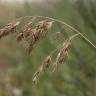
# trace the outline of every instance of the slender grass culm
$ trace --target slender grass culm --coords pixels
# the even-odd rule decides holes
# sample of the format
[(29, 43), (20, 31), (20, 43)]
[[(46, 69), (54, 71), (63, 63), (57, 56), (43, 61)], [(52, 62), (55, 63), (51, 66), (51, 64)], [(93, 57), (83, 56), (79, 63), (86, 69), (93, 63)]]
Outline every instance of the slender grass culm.
[[(46, 38), (47, 33), (50, 31), (53, 24), (58, 22), (59, 23), (64, 26), (72, 30), (75, 34), (69, 37), (61, 44), (47, 56), (38, 69), (34, 74), (32, 80), (36, 84), (39, 79), (41, 75), (43, 75), (46, 70), (48, 70), (49, 67), (52, 66), (52, 72), (55, 72), (56, 70), (60, 65), (60, 64), (64, 64), (68, 59), (69, 53), (72, 43), (71, 41), (76, 37), (78, 36), (82, 38), (92, 46), (96, 49), (96, 46), (84, 35), (76, 29), (65, 22), (64, 22), (60, 20), (48, 17), (42, 16), (24, 16), (26, 17), (22, 17), (16, 20), (15, 21), (8, 24), (4, 27), (1, 29), (0, 30), (0, 38), (1, 38), (10, 34), (17, 31), (18, 30), (16, 30), (19, 25), (23, 19), (27, 18), (31, 18), (29, 22), (24, 25), (21, 29), (19, 34), (18, 34), (16, 38), (17, 42), (25, 41), (29, 44), (26, 46), (26, 50), (29, 54), (33, 51), (32, 50), (35, 46), (40, 41), (44, 38)], [(54, 60), (52, 58), (54, 54), (55, 52), (56, 54), (56, 50), (57, 52), (56, 56)], [(58, 35), (60, 35), (60, 32), (57, 32), (59, 33), (55, 33)], [(36, 20), (38, 19), (42, 19), (37, 22)], [(36, 21), (35, 23), (35, 24), (32, 22)]]

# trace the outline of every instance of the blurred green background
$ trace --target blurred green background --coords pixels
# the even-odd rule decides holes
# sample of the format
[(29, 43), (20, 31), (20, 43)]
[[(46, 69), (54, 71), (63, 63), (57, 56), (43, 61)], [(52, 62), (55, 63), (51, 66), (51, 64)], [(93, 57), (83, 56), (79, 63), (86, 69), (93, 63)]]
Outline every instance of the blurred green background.
[[(60, 71), (55, 73), (47, 72), (41, 77), (39, 82), (37, 85), (33, 85), (32, 82), (32, 77), (34, 73), (40, 65), (42, 61), (50, 52), (56, 48), (56, 46), (64, 40), (70, 35), (74, 33), (68, 28), (64, 27), (64, 29), (61, 24), (56, 24), (54, 28), (50, 32), (46, 38), (37, 45), (32, 52), (31, 55), (26, 54), (25, 50), (24, 43), (20, 43), (20, 44), (17, 43), (15, 38), (16, 34), (8, 36), (5, 37), (0, 40), (0, 96), (96, 96), (96, 49), (95, 49), (91, 46), (86, 41), (81, 38), (75, 38), (72, 42), (72, 47), (70, 53), (68, 62), (66, 62), (66, 64), (60, 66), (59, 70)], [(88, 39), (94, 43), (96, 46), (96, 0), (46, 0), (43, 2), (33, 2), (28, 3), (27, 0), (23, 0), (25, 1), (22, 3), (14, 2), (16, 3), (10, 3), (6, 2), (2, 3), (0, 1), (0, 28), (1, 28), (9, 22), (16, 19), (17, 18), (28, 15), (29, 16), (38, 15), (42, 15), (51, 17), (59, 19), (66, 22), (77, 29), (88, 37)], [(64, 35), (64, 37), (56, 41), (52, 42), (51, 43), (50, 37), (51, 33), (55, 32), (57, 31), (62, 31)]]

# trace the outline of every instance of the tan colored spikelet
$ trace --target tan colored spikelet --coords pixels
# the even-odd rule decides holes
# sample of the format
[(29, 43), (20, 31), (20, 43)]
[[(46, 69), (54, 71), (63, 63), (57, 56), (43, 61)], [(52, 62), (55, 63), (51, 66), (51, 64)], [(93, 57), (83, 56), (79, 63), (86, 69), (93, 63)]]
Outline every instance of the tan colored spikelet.
[(24, 25), (24, 26), (21, 30), (21, 34), (20, 32), (17, 36), (17, 39), (15, 40), (20, 41), (25, 37), (29, 36), (30, 30), (31, 32), (33, 22), (28, 22), (28, 23)]
[(51, 40), (56, 40), (62, 35), (61, 32), (57, 32), (53, 33), (51, 38), (53, 39)]
[(53, 65), (53, 72), (58, 68), (59, 64), (61, 64), (65, 63), (68, 57), (68, 52), (70, 48), (71, 42), (70, 44), (70, 40), (66, 40), (63, 44), (62, 47), (61, 47), (59, 52), (56, 58), (56, 60), (54, 64)]
[(34, 83), (38, 83), (37, 82), (42, 74), (48, 69), (51, 63), (51, 56), (47, 56), (40, 67), (39, 68), (35, 73), (33, 76), (32, 82), (33, 81)]
[(27, 47), (26, 50), (27, 53), (30, 54), (33, 48), (33, 46), (31, 42)]
[(47, 57), (44, 61), (42, 65), (43, 66), (43, 70), (46, 71), (47, 67), (48, 69), (52, 61), (51, 58), (51, 56), (47, 56)]
[(30, 35), (30, 32), (33, 28), (33, 22), (35, 21), (36, 17), (34, 17), (26, 24), (25, 24), (21, 31), (22, 31), (23, 34), (25, 38)]
[(37, 18), (33, 17), (32, 20), (31, 20), (26, 24), (22, 27), (21, 31), (22, 32), (18, 34), (16, 40), (16, 41), (20, 41), (24, 38), (27, 38), (30, 34), (31, 31), (33, 27), (33, 21)]
[(30, 30), (31, 32), (33, 25), (32, 27), (33, 22), (29, 22), (28, 24), (24, 24), (26, 25), (22, 28), (22, 32), (24, 36), (25, 37), (29, 36)]
[[(27, 42), (28, 40), (29, 47), (27, 47), (27, 50), (34, 48), (33, 47), (37, 42), (38, 41), (46, 36), (49, 29), (50, 28), (51, 28), (53, 22), (51, 20), (50, 22), (46, 21), (44, 21), (37, 23), (37, 24), (34, 29), (31, 30), (29, 34), (30, 34), (30, 35), (26, 37)], [(30, 52), (33, 50), (28, 51)]]
[(40, 72), (38, 71), (34, 73), (36, 74), (33, 75), (33, 79), (32, 80), (34, 84), (35, 82), (35, 85), (38, 81), (40, 77)]
[(44, 37), (47, 33), (50, 28), (52, 27), (53, 21), (45, 21), (47, 20), (38, 22), (35, 28), (37, 31), (39, 35), (40, 33), (40, 37)]
[(68, 57), (68, 53), (70, 46), (70, 40), (66, 40), (68, 41), (65, 41), (61, 49), (60, 50), (59, 55), (58, 53), (59, 57), (58, 55), (56, 59), (57, 62), (62, 64), (63, 63), (65, 62), (67, 55)]
[(16, 41), (19, 42), (23, 39), (23, 33), (19, 33), (17, 36)]
[(37, 37), (39, 36), (35, 36), (38, 34), (36, 34), (34, 28), (32, 31), (31, 29), (30, 35), (26, 38), (28, 42), (28, 45), (26, 49), (26, 52), (29, 53), (31, 52), (35, 43), (38, 39)]
[(16, 28), (20, 23), (20, 21), (14, 21), (8, 24), (4, 27), (1, 29), (0, 30), (0, 38), (4, 36), (6, 36), (11, 33), (13, 33), (16, 29)]

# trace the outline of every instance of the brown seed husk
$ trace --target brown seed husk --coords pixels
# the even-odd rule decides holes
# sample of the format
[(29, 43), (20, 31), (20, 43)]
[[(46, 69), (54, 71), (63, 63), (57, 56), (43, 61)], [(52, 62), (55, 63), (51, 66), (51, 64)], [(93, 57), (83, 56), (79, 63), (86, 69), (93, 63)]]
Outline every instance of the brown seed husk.
[[(53, 22), (51, 20), (50, 22), (46, 21), (41, 21), (43, 22), (39, 22), (35, 27), (35, 28), (31, 30), (29, 34), (31, 34), (29, 36), (25, 37), (28, 42), (29, 46), (28, 48), (27, 46), (27, 50), (34, 48), (33, 47), (37, 42), (38, 41), (46, 36), (48, 32), (49, 28), (51, 28)], [(33, 50), (28, 51), (30, 52)]]
[(0, 38), (1, 38), (10, 34), (11, 33), (15, 32), (16, 31), (16, 27), (21, 23), (19, 21), (15, 21), (13, 22), (12, 22), (8, 24), (4, 27), (1, 29), (0, 30)]

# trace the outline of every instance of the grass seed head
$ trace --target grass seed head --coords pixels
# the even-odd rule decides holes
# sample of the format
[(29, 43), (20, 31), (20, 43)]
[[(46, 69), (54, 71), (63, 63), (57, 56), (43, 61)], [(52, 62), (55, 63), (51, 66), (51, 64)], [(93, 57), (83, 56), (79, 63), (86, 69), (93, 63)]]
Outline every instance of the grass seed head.
[(10, 34), (11, 33), (15, 32), (16, 31), (16, 27), (21, 23), (19, 21), (15, 21), (13, 22), (12, 22), (8, 24), (4, 27), (1, 29), (0, 30), (0, 38), (1, 38)]

